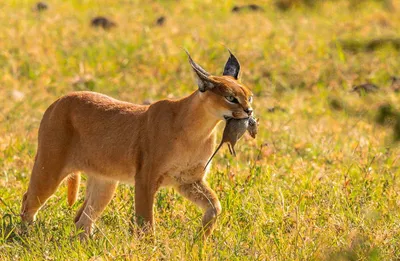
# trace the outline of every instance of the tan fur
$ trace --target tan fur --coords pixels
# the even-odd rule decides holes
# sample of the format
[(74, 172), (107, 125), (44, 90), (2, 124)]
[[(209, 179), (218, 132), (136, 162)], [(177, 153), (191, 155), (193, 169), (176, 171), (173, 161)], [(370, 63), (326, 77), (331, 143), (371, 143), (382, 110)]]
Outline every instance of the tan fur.
[[(250, 108), (249, 99), (251, 92), (239, 82), (228, 76), (213, 76), (213, 81), (219, 85), (212, 90), (204, 92), (196, 91), (184, 98), (177, 100), (162, 100), (149, 105), (137, 105), (117, 100), (101, 94), (92, 92), (75, 92), (62, 97), (53, 103), (45, 112), (39, 128), (37, 153), (28, 189), (23, 198), (21, 216), (24, 221), (30, 222), (34, 221), (36, 213), (56, 190), (60, 183), (71, 174), (68, 180), (68, 202), (71, 206), (76, 200), (79, 188), (79, 170), (88, 175), (85, 201), (75, 217), (76, 226), (90, 235), (93, 223), (100, 215), (111, 200), (119, 182), (135, 184), (135, 208), (137, 222), (146, 229), (153, 231), (153, 203), (155, 194), (161, 186), (172, 186), (185, 197), (204, 209), (203, 226), (205, 236), (211, 235), (217, 216), (221, 211), (221, 206), (216, 194), (205, 181), (206, 173), (203, 168), (213, 151), (215, 144), (215, 132), (217, 124), (222, 120), (224, 115), (239, 118), (249, 117), (243, 110)], [(240, 103), (234, 105), (227, 102), (224, 96), (227, 92), (236, 96)]]

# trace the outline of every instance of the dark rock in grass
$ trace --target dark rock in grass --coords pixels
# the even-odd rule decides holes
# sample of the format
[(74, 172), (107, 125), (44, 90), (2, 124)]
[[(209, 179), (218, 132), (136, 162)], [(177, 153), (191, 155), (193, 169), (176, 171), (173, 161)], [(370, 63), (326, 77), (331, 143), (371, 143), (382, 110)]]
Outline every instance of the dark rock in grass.
[(363, 83), (365, 84), (358, 85), (353, 87), (351, 91), (352, 92), (356, 92), (360, 95), (362, 95), (368, 93), (373, 93), (378, 91), (379, 89), (379, 87), (373, 84), (369, 83)]
[(231, 11), (234, 12), (239, 12), (241, 8), (242, 7), (236, 6), (234, 6)]
[(105, 17), (101, 16), (97, 16), (91, 20), (91, 26), (96, 27), (101, 27), (106, 30), (111, 29), (111, 28), (116, 26), (116, 23), (112, 21)]
[(256, 4), (251, 4), (247, 5), (239, 6), (234, 6), (231, 11), (234, 12), (239, 12), (245, 10), (254, 11), (252, 12), (260, 11), (264, 11), (264, 9), (260, 6)]
[(394, 76), (392, 77), (391, 78), (392, 82), (390, 87), (392, 90), (392, 91), (396, 92), (400, 92), (400, 78)]
[(318, 4), (322, 2), (323, 1), (311, 0), (275, 0), (274, 3), (275, 7), (281, 11), (286, 11), (295, 7), (300, 6), (306, 6), (304, 7), (312, 8)]
[(336, 98), (331, 98), (329, 99), (329, 103), (330, 107), (334, 110), (338, 110), (339, 111), (344, 109), (344, 105), (343, 101), (340, 100)]
[(256, 11), (264, 11), (264, 10), (261, 6), (254, 4), (250, 4), (247, 6), (249, 10)]
[(42, 2), (38, 2), (35, 7), (37, 11), (42, 12), (40, 11), (44, 11), (48, 9), (48, 5), (46, 3)]
[(163, 26), (166, 20), (166, 17), (165, 16), (161, 16), (156, 20), (156, 24), (159, 26)]
[(293, 7), (294, 3), (292, 0), (276, 0), (275, 3), (276, 8), (277, 8), (282, 11), (286, 11)]

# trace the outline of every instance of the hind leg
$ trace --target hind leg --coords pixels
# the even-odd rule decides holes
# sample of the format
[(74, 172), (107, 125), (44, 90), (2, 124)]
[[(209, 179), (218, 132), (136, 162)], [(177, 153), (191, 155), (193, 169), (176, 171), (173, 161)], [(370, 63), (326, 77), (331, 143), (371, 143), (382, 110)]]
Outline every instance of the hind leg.
[(66, 173), (63, 173), (63, 160), (61, 160), (60, 156), (48, 153), (46, 158), (40, 153), (38, 153), (34, 165), (28, 189), (23, 198), (21, 210), (21, 216), (22, 220), (29, 223), (33, 222), (38, 211), (40, 209), (50, 196), (54, 194), (60, 184), (66, 176)]
[(235, 142), (231, 142), (230, 144), (231, 148), (230, 147), (231, 151), (231, 153), (235, 158), (236, 156), (236, 152), (234, 146), (235, 148), (236, 140)]
[(235, 144), (236, 143), (232, 144), (228, 143), (228, 147), (231, 154), (232, 155), (235, 157), (236, 157), (236, 153), (234, 148)]
[(83, 205), (77, 213), (75, 220), (76, 227), (79, 229), (83, 229), (86, 233), (81, 236), (84, 237), (89, 236), (92, 230), (92, 225), (98, 218), (111, 200), (115, 192), (118, 182), (116, 181), (104, 180), (97, 178), (89, 177), (87, 182), (86, 195), (85, 201)]
[(233, 152), (230, 144), (228, 142), (228, 146), (230, 154), (233, 155)]

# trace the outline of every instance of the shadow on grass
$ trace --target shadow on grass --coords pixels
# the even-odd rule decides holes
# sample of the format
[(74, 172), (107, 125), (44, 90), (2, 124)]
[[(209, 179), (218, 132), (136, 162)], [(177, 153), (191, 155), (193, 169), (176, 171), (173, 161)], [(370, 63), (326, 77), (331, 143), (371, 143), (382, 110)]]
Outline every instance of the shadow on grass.
[(344, 48), (342, 49), (352, 52), (371, 52), (383, 47), (392, 46), (395, 50), (400, 50), (400, 38), (377, 38), (379, 39), (359, 40), (352, 39), (344, 40), (339, 40), (339, 44)]
[[(392, 129), (393, 133), (393, 142), (400, 142), (400, 111), (397, 111), (392, 104), (388, 103), (380, 105), (376, 112), (373, 112), (374, 116), (374, 123), (381, 126)], [(356, 118), (360, 120), (367, 120), (369, 114), (372, 114), (367, 110), (359, 110), (355, 109), (345, 101), (339, 97), (330, 96), (327, 100), (329, 106), (332, 110), (337, 111), (342, 111), (351, 117)]]

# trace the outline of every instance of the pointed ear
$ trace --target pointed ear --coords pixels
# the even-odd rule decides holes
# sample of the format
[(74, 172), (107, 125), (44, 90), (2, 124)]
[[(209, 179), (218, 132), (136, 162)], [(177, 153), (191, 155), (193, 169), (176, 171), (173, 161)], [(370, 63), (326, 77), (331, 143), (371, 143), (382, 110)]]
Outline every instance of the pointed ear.
[(200, 66), (194, 62), (187, 50), (185, 50), (188, 56), (189, 62), (192, 68), (196, 75), (198, 85), (199, 89), (202, 92), (206, 92), (204, 91), (209, 90), (215, 87), (216, 83), (210, 78), (210, 74), (206, 71)]
[(223, 75), (231, 76), (235, 78), (237, 80), (239, 75), (240, 69), (240, 64), (239, 62), (229, 49), (228, 49), (230, 56), (227, 62), (226, 63), (224, 70)]

